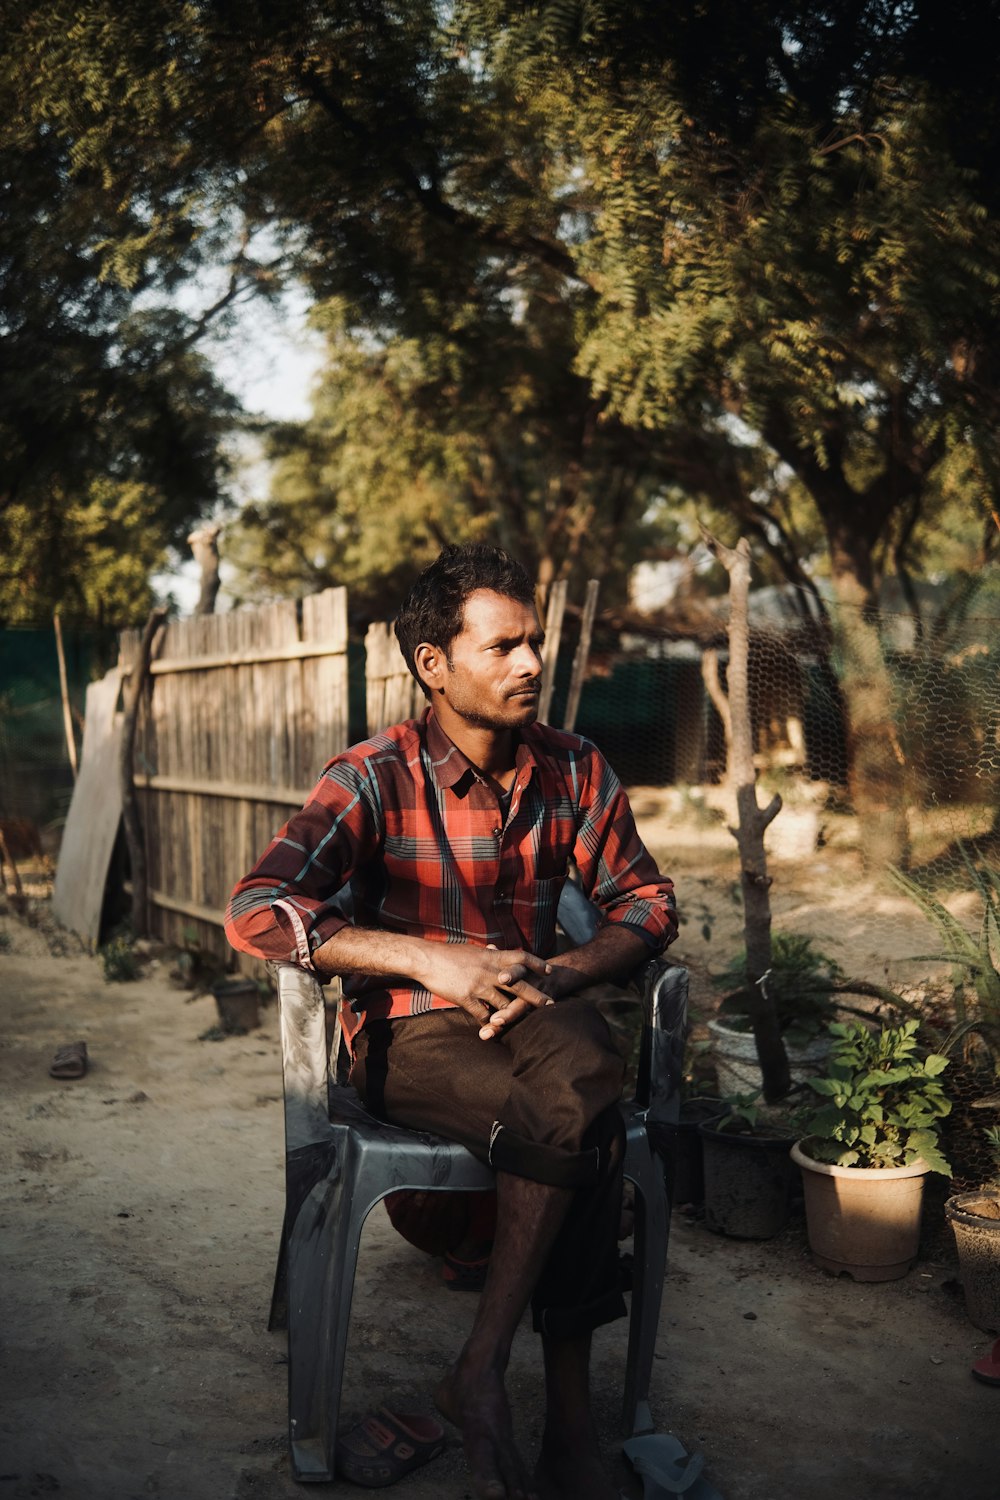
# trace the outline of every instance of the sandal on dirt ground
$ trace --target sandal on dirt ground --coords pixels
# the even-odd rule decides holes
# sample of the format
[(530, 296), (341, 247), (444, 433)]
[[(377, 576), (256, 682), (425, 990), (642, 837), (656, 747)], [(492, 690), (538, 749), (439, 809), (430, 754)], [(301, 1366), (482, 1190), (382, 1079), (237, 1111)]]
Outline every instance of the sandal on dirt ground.
[(338, 1474), (356, 1484), (371, 1488), (388, 1486), (440, 1454), (445, 1446), (445, 1430), (432, 1418), (417, 1414), (398, 1414), (382, 1407), (368, 1415), (337, 1440), (336, 1448), (336, 1466)]
[(705, 1457), (698, 1453), (688, 1455), (680, 1441), (672, 1435), (656, 1433), (630, 1439), (623, 1443), (623, 1452), (636, 1473), (642, 1476), (644, 1500), (666, 1500), (675, 1495), (685, 1496), (685, 1500), (722, 1500), (721, 1495), (701, 1475)]
[(86, 1074), (88, 1062), (86, 1041), (79, 1041), (61, 1046), (54, 1055), (49, 1070), (50, 1076), (57, 1079), (70, 1080), (82, 1078)]
[(994, 1344), (989, 1354), (984, 1356), (972, 1365), (971, 1372), (976, 1379), (991, 1385), (1000, 1386), (1000, 1338)]

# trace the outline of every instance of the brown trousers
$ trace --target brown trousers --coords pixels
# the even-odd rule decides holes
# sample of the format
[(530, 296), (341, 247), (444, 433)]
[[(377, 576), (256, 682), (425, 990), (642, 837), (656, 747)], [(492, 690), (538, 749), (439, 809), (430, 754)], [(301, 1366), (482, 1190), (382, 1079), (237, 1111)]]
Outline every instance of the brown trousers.
[(414, 1017), (375, 1021), (355, 1035), (351, 1081), (373, 1114), (408, 1128), (430, 1131), (460, 1142), (496, 1169), (555, 1186), (575, 1189), (572, 1203), (531, 1300), (535, 1329), (556, 1339), (578, 1335), (623, 1315), (617, 1243), (621, 1207), (624, 1130), (618, 1106), (624, 1068), (602, 1015), (587, 1001), (570, 999), (534, 1011), (493, 1042), (478, 1038), (478, 1024), (461, 1009), (440, 1010)]

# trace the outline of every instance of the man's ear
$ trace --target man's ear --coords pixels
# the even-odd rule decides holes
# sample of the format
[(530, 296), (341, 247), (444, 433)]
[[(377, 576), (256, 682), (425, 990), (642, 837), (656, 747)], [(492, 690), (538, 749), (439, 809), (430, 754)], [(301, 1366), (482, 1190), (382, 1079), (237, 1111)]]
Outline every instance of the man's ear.
[(443, 691), (443, 681), (448, 669), (446, 653), (440, 648), (429, 643), (423, 642), (416, 647), (414, 654), (414, 663), (419, 677), (432, 693)]

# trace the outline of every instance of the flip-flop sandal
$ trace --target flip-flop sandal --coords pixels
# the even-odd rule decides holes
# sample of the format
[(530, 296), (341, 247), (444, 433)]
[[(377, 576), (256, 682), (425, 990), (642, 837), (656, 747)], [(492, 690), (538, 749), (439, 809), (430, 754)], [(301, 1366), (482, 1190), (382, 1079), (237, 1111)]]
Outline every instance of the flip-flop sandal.
[(88, 1062), (86, 1041), (78, 1041), (59, 1048), (54, 1055), (49, 1070), (50, 1076), (57, 1079), (70, 1080), (82, 1078), (86, 1074)]
[(431, 1460), (443, 1451), (446, 1443), (444, 1429), (432, 1418), (417, 1414), (397, 1414), (382, 1406), (366, 1417), (338, 1439), (336, 1446), (336, 1467), (339, 1474), (356, 1484), (372, 1488), (388, 1486)]
[(644, 1500), (666, 1500), (667, 1496), (682, 1495), (687, 1500), (722, 1500), (721, 1495), (701, 1476), (705, 1457), (699, 1453), (689, 1455), (678, 1439), (669, 1434), (652, 1434), (630, 1439), (623, 1444), (623, 1451), (633, 1468), (643, 1478)]
[(1000, 1338), (994, 1344), (990, 1352), (974, 1363), (971, 1368), (972, 1375), (982, 1382), (991, 1385), (1000, 1386)]

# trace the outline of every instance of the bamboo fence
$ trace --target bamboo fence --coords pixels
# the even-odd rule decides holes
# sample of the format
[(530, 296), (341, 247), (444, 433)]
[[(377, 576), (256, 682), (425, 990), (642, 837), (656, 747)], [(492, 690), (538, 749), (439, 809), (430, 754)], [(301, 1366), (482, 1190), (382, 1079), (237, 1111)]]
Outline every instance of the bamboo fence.
[(426, 705), (426, 700), (420, 688), (406, 666), (390, 622), (373, 622), (368, 628), (365, 641), (366, 659), (366, 721), (369, 735), (376, 734), (387, 726), (418, 716)]
[[(337, 587), (311, 597), (169, 623), (161, 634), (144, 689), (135, 747), (134, 768), (146, 852), (150, 932), (165, 941), (225, 956), (228, 952), (221, 929), (226, 903), (236, 880), (248, 870), (288, 815), (307, 799), (327, 759), (348, 745), (347, 619), (346, 591)], [(122, 666), (129, 669), (138, 652), (138, 632), (124, 632), (121, 643)]]

